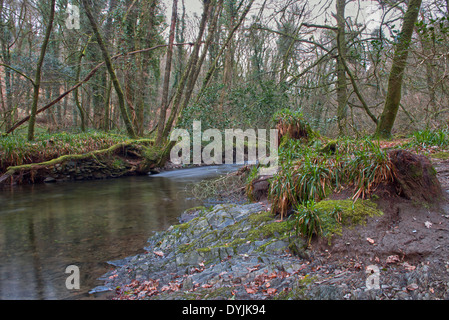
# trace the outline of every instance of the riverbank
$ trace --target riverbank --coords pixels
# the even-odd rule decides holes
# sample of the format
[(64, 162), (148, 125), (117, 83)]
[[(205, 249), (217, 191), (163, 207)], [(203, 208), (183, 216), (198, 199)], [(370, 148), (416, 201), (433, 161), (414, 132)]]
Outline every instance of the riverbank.
[[(265, 202), (239, 205), (233, 204), (218, 205), (211, 208), (199, 208), (186, 211), (182, 216), (183, 221), (163, 232), (158, 232), (149, 238), (145, 253), (109, 263), (115, 268), (100, 278), (105, 281), (104, 286), (95, 288), (92, 293), (110, 290), (112, 299), (186, 299), (190, 300), (237, 299), (262, 300), (266, 299), (355, 300), (378, 299), (386, 300), (421, 299), (449, 299), (449, 241), (446, 233), (449, 229), (449, 209), (444, 206), (432, 208), (417, 206), (405, 200), (399, 200), (395, 206), (378, 204), (384, 214), (367, 218), (366, 223), (344, 229), (341, 236), (334, 237), (331, 244), (321, 239), (314, 239), (309, 246), (294, 230), (294, 220), (278, 220), (269, 213), (269, 204)], [(378, 282), (368, 282), (373, 266)]]

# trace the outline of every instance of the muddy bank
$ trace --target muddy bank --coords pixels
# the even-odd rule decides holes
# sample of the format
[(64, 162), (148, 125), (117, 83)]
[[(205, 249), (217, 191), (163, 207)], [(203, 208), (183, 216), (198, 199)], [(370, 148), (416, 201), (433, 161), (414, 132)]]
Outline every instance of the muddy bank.
[[(104, 286), (95, 288), (92, 292), (109, 291), (112, 299), (273, 299), (350, 300), (380, 299), (391, 300), (414, 299), (449, 299), (449, 238), (445, 230), (449, 230), (449, 209), (445, 207), (429, 208), (415, 205), (405, 201), (398, 213), (387, 206), (379, 206), (384, 212), (383, 216), (367, 218), (366, 223), (351, 229), (344, 229), (342, 236), (334, 237), (330, 245), (314, 238), (310, 247), (294, 231), (294, 222), (290, 220), (279, 221), (268, 214), (268, 203), (256, 203), (244, 205), (219, 205), (212, 208), (200, 208), (188, 211), (182, 215), (183, 223), (174, 226), (149, 238), (145, 253), (118, 261), (109, 262), (115, 268), (101, 278), (106, 282)], [(378, 287), (374, 287), (368, 282), (373, 266), (377, 267)]]

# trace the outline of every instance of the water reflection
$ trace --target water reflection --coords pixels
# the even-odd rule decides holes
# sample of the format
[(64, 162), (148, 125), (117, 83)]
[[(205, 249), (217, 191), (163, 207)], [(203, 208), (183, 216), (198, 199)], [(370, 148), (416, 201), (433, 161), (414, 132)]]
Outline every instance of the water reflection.
[[(153, 231), (162, 230), (177, 222), (177, 218), (185, 209), (199, 205), (197, 201), (189, 197), (186, 188), (191, 183), (215, 176), (237, 168), (230, 166), (187, 169), (152, 176), (132, 177), (108, 180), (23, 186), (0, 190), (0, 299), (82, 299), (89, 296), (87, 292), (94, 287), (102, 284), (97, 279), (110, 268), (104, 261), (117, 259), (136, 254), (142, 251), (147, 239)], [(66, 290), (65, 281), (69, 275), (64, 273), (67, 266), (72, 264), (79, 266), (81, 290)]]

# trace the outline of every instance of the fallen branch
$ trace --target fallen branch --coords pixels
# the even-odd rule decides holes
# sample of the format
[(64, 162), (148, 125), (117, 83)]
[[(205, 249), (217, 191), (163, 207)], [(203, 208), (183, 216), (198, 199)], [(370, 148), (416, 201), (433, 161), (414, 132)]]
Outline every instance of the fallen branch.
[(0, 177), (0, 185), (9, 178), (11, 178), (16, 174), (20, 172), (41, 169), (61, 163), (70, 160), (82, 160), (97, 156), (102, 155), (110, 154), (121, 148), (125, 148), (130, 146), (136, 143), (153, 142), (153, 140), (149, 139), (141, 139), (137, 140), (133, 140), (129, 142), (122, 142), (114, 145), (106, 149), (96, 150), (92, 151), (82, 154), (67, 154), (51, 160), (38, 163), (27, 164), (16, 166), (12, 166), (8, 167), (6, 172)]

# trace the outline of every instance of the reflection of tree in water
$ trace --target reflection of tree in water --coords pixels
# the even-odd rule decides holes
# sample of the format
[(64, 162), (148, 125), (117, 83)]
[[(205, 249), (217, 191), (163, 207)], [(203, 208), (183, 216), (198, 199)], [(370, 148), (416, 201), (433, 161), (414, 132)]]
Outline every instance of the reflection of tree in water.
[[(194, 178), (185, 179), (173, 177), (134, 177), (97, 181), (87, 181), (48, 185), (38, 185), (14, 188), (14, 191), (1, 194), (0, 221), (0, 298), (51, 299), (79, 298), (86, 295), (89, 290), (100, 284), (96, 279), (109, 270), (106, 261), (119, 259), (142, 252), (148, 238), (153, 231), (161, 231), (178, 222), (177, 219), (184, 210), (200, 205), (199, 201), (192, 199), (188, 201), (187, 186)], [(80, 268), (81, 291), (68, 291), (65, 287), (66, 277), (65, 268), (72, 263)]]

